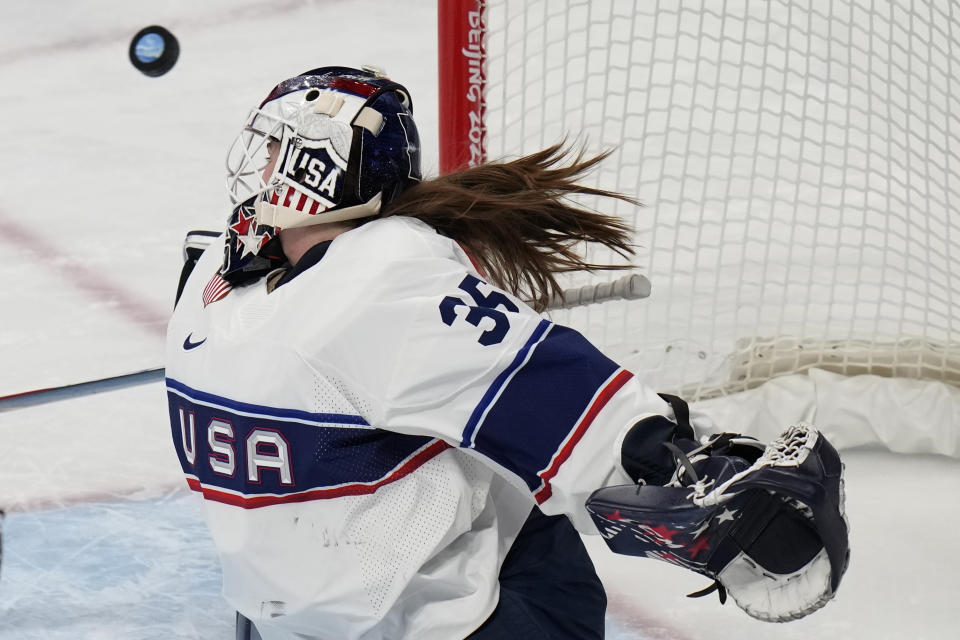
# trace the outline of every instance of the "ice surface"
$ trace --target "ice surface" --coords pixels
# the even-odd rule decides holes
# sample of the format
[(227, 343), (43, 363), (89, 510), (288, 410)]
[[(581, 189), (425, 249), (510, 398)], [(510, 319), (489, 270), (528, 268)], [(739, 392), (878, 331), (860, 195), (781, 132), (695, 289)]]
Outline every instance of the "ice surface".
[(10, 515), (4, 534), (5, 553), (0, 591), (0, 639), (35, 638), (53, 639), (100, 638), (232, 638), (233, 613), (220, 596), (220, 573), (216, 553), (203, 525), (200, 503), (182, 489), (156, 499), (104, 502)]
[[(124, 2), (117, 0), (7, 2), (0, 26), (0, 128), (4, 142), (0, 156), (0, 395), (161, 365), (162, 325), (171, 305), (185, 230), (219, 227), (227, 214), (222, 184), (224, 153), (249, 109), (278, 78), (324, 64), (380, 64), (411, 89), (423, 140), (425, 171), (436, 169), (435, 0), (380, 1), (374, 0), (239, 0)], [(0, 583), (0, 640), (65, 639), (232, 639), (233, 614), (219, 595), (219, 568), (194, 495), (187, 493), (170, 445), (161, 385), (150, 385), (0, 413), (0, 508), (8, 509)], [(806, 620), (782, 626), (753, 622), (733, 606), (682, 597), (705, 586), (703, 579), (659, 562), (611, 557), (596, 538), (587, 541), (609, 592), (608, 638), (668, 640), (744, 638), (942, 638), (956, 632), (960, 563), (952, 544), (960, 525), (960, 463), (947, 458), (858, 450), (845, 452), (854, 559), (837, 601)], [(129, 37), (148, 23), (168, 26), (180, 39), (181, 59), (168, 75), (151, 80), (137, 73), (126, 60)]]

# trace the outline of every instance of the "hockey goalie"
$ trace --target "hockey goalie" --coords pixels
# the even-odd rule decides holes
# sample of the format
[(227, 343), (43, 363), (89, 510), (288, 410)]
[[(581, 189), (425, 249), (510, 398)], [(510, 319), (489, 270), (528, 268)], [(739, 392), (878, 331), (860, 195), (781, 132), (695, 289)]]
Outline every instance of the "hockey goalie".
[(562, 271), (618, 268), (591, 264), (576, 249), (591, 242), (630, 256), (631, 230), (618, 218), (577, 206), (569, 196), (584, 193), (635, 201), (576, 182), (605, 157), (586, 158), (557, 146), (511, 161), (493, 162), (424, 181), (419, 173), (419, 140), (408, 90), (378, 70), (323, 66), (282, 81), (250, 114), (228, 156), (228, 185), (233, 209), (223, 232), (207, 251), (191, 245), (166, 343), (166, 384), (172, 441), (189, 487), (202, 497), (210, 533), (221, 557), (224, 597), (238, 612), (237, 638), (272, 640), (584, 640), (604, 637), (606, 595), (579, 534), (602, 534), (614, 553), (663, 559), (701, 573), (754, 617), (783, 622), (820, 608), (836, 591), (847, 563), (847, 529), (843, 518), (842, 465), (826, 439), (809, 425), (796, 425), (768, 445), (720, 431), (673, 396), (660, 396), (570, 328), (557, 324), (543, 313)]

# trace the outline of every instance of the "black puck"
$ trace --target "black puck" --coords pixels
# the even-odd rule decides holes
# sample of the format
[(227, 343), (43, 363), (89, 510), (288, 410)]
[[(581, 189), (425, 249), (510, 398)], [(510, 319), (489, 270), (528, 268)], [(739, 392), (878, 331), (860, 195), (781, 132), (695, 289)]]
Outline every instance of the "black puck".
[(167, 73), (175, 64), (179, 55), (179, 44), (175, 36), (165, 28), (160, 26), (149, 26), (139, 31), (132, 39), (129, 49), (129, 58), (134, 67), (147, 76), (154, 77)]

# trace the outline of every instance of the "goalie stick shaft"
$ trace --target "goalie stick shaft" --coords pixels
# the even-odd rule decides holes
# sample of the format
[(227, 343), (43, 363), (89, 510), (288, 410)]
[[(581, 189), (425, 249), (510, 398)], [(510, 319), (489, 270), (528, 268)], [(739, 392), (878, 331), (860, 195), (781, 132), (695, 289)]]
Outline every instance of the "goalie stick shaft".
[(9, 395), (0, 396), (0, 412), (44, 404), (51, 402), (136, 386), (162, 380), (165, 374), (165, 369), (161, 367), (149, 369), (56, 387), (37, 389)]
[[(66, 385), (40, 389), (0, 396), (0, 412), (23, 408), (71, 398), (127, 388), (162, 380), (165, 374), (163, 366)], [(650, 294), (650, 281), (640, 274), (632, 273), (613, 281), (566, 289), (561, 296), (555, 296), (551, 299), (547, 310), (558, 310), (622, 299), (629, 300), (645, 298)]]

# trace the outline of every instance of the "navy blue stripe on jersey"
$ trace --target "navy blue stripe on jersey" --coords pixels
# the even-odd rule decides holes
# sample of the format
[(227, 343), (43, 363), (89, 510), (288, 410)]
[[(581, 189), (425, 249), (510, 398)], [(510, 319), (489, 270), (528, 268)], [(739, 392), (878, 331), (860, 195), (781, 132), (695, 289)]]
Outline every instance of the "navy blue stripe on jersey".
[(361, 416), (348, 414), (306, 412), (301, 410), (284, 409), (252, 404), (238, 401), (193, 389), (171, 378), (166, 378), (166, 384), (168, 391), (172, 391), (196, 403), (226, 408), (243, 415), (272, 417), (279, 420), (303, 422), (309, 424), (323, 424), (369, 426), (368, 422)]
[(550, 469), (553, 461), (575, 434), (574, 444), (582, 435), (578, 430), (586, 416), (595, 416), (613, 393), (602, 393), (616, 379), (616, 390), (622, 385), (619, 366), (604, 355), (576, 331), (559, 325), (550, 325), (539, 338), (534, 334), (524, 347), (526, 354), (519, 353), (509, 368), (495, 381), (473, 414), (480, 415), (472, 435), (473, 448), (519, 476), (533, 492), (542, 492), (544, 480), (541, 474)]
[(545, 502), (552, 494), (551, 481), (565, 461), (570, 457), (571, 453), (599, 413), (607, 403), (632, 376), (632, 372), (621, 369), (606, 382), (597, 393), (562, 446), (555, 454), (549, 466), (536, 474), (541, 478), (541, 486), (533, 493), (538, 504)]
[(537, 345), (543, 339), (553, 325), (548, 320), (541, 320), (529, 338), (517, 353), (510, 365), (500, 373), (487, 390), (472, 413), (463, 431), (460, 447), (471, 448), (474, 444), (474, 439), (478, 425), (483, 421), (504, 388), (511, 379), (524, 365), (528, 361)]
[[(176, 451), (189, 486), (208, 499), (244, 508), (254, 508), (278, 504), (373, 493), (377, 488), (404, 477), (450, 446), (446, 442), (429, 437), (404, 435), (352, 424), (359, 416), (305, 412), (250, 405), (190, 389), (175, 381), (168, 380), (168, 400), (171, 431)], [(334, 417), (347, 419), (333, 424)]]

